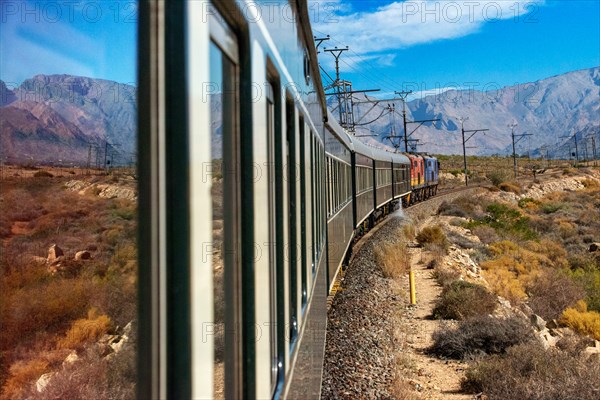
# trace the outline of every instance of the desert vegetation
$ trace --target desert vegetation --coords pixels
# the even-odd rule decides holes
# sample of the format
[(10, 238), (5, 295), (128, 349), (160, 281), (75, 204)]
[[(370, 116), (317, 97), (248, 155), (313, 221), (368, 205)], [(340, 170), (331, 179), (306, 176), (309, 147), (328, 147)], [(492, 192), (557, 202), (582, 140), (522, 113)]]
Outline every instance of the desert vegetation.
[[(60, 177), (49, 172), (35, 174), (27, 178), (8, 178), (1, 181), (0, 200), (3, 209), (0, 218), (0, 239), (2, 243), (0, 261), (0, 325), (0, 381), (3, 399), (35, 398), (84, 398), (86, 393), (93, 398), (134, 398), (135, 361), (132, 354), (135, 340), (136, 299), (137, 267), (136, 227), (137, 209), (135, 201), (121, 198), (102, 198), (93, 190), (79, 193), (68, 189), (67, 182), (74, 177)], [(99, 343), (103, 337), (121, 337), (125, 326), (130, 327), (127, 334), (129, 342), (122, 354), (114, 352), (107, 342), (103, 347)], [(134, 186), (134, 182), (123, 177), (96, 177), (82, 177), (91, 184)], [(59, 374), (53, 375), (41, 393), (34, 386), (41, 375), (61, 370)], [(77, 389), (82, 396), (69, 395), (64, 392), (76, 375), (82, 386)], [(64, 368), (65, 358), (71, 354), (72, 364)], [(113, 369), (121, 371), (118, 379), (111, 376)]]
[[(600, 252), (596, 243), (600, 241), (600, 185), (596, 178), (579, 179), (582, 184), (578, 190), (557, 191), (528, 198), (527, 185), (514, 186), (498, 173), (491, 177), (497, 189), (472, 197), (462, 197), (440, 204), (438, 214), (457, 217), (451, 224), (465, 229), (479, 239), (478, 243), (466, 245), (464, 238), (456, 241), (453, 235), (447, 235), (451, 244), (468, 250), (473, 258), (478, 260), (485, 283), (493, 295), (485, 287), (464, 280), (451, 269), (436, 265), (433, 274), (443, 289), (435, 305), (434, 316), (451, 321), (440, 326), (434, 333), (430, 353), (440, 357), (470, 361), (461, 388), (468, 393), (482, 393), (490, 399), (590, 399), (598, 397), (597, 375), (600, 371), (600, 363), (593, 342), (600, 339)], [(563, 174), (579, 177), (592, 173), (585, 170), (576, 171), (569, 169)], [(548, 329), (558, 329), (553, 339)], [(503, 310), (495, 310), (500, 302)]]

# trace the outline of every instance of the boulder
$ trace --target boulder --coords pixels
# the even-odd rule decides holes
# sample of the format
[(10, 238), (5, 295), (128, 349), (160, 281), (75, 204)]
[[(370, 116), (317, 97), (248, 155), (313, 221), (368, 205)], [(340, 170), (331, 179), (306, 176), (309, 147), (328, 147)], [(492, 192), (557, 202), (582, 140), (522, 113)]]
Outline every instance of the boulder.
[(542, 318), (536, 314), (532, 314), (530, 318), (530, 320), (532, 324), (537, 331), (542, 331), (546, 329), (546, 321)]
[(64, 360), (62, 364), (63, 368), (65, 368), (69, 365), (72, 364), (78, 360), (78, 356), (76, 351), (72, 351)]
[(554, 319), (547, 322), (546, 327), (547, 328), (553, 330), (551, 329), (556, 329), (560, 327), (558, 323), (555, 319)]
[(47, 263), (51, 264), (55, 262), (60, 258), (58, 257), (64, 257), (64, 252), (58, 245), (54, 244), (48, 249)]
[(44, 374), (40, 376), (36, 383), (36, 388), (37, 392), (43, 392), (47, 386), (51, 379), (56, 373), (54, 372), (50, 372)]
[(91, 259), (91, 254), (89, 251), (85, 250), (81, 251), (80, 251), (75, 254), (75, 260), (87, 260)]
[(592, 243), (589, 248), (589, 252), (595, 252), (600, 251), (600, 243)]
[(539, 337), (544, 348), (547, 349), (551, 347), (554, 347), (558, 341), (558, 338), (553, 336), (548, 329), (544, 329), (539, 333)]

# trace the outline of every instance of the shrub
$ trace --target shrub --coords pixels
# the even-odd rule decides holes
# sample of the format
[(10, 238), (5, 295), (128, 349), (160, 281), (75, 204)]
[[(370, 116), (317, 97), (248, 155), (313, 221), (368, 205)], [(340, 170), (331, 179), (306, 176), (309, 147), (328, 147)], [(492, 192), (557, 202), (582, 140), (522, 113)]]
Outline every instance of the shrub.
[(503, 182), (498, 185), (498, 186), (500, 190), (507, 192), (511, 192), (516, 194), (520, 194), (521, 193), (521, 189), (517, 184), (509, 182)]
[(564, 204), (560, 203), (555, 203), (549, 202), (551, 203), (544, 203), (540, 206), (540, 210), (544, 212), (546, 214), (551, 214), (556, 212), (564, 207)]
[(384, 277), (393, 279), (401, 276), (410, 270), (410, 255), (408, 252), (404, 243), (385, 243), (384, 245), (376, 249), (375, 252), (376, 258), (382, 270)]
[(481, 206), (478, 201), (474, 201), (473, 197), (462, 196), (457, 198), (450, 202), (446, 201), (442, 201), (442, 202), (438, 208), (438, 214), (442, 215), (462, 217), (463, 218), (477, 218), (482, 217), (482, 210)]
[(41, 178), (50, 178), (54, 176), (53, 174), (47, 171), (41, 170), (39, 170), (32, 175), (37, 178), (43, 177)]
[(566, 308), (573, 305), (585, 296), (585, 292), (582, 286), (577, 283), (563, 273), (553, 270), (547, 270), (536, 278), (527, 289), (529, 297), (528, 304), (535, 313), (547, 320), (558, 319)]
[(3, 399), (13, 399), (22, 398), (22, 396), (30, 384), (34, 382), (43, 374), (48, 371), (49, 364), (44, 360), (34, 359), (35, 360), (17, 362), (10, 367), (9, 376), (3, 387), (2, 396)]
[(506, 400), (510, 399), (529, 400), (560, 400), (567, 399), (588, 400), (597, 399), (600, 386), (598, 379), (600, 372), (600, 363), (590, 361), (586, 362), (580, 357), (558, 349), (545, 350), (537, 342), (517, 345), (508, 349), (505, 355), (491, 357), (472, 366), (466, 372), (466, 376), (462, 383), (463, 390), (472, 393), (484, 393), (489, 400)]
[(66, 367), (54, 375), (42, 393), (32, 390), (28, 397), (32, 400), (59, 399), (132, 399), (136, 397), (135, 391), (136, 371), (136, 352), (135, 343), (128, 342), (121, 351), (113, 354), (110, 359), (103, 358), (93, 350), (89, 350), (83, 354), (79, 361)]
[(530, 218), (522, 216), (520, 212), (504, 204), (496, 203), (492, 203), (486, 209), (489, 214), (486, 223), (500, 233), (506, 235), (513, 235), (523, 240), (528, 240), (535, 239), (537, 236), (530, 228), (528, 224)]
[(496, 232), (493, 228), (484, 225), (480, 225), (473, 228), (471, 232), (478, 237), (482, 243), (486, 244), (490, 244), (499, 240), (500, 239)]
[(588, 189), (596, 189), (600, 188), (600, 183), (597, 181), (593, 179), (588, 179), (590, 178), (586, 179), (581, 182), (587, 190)]
[(460, 279), (461, 275), (458, 271), (448, 268), (436, 266), (432, 274), (433, 277), (440, 286), (445, 287), (456, 281)]
[(411, 241), (415, 239), (416, 234), (416, 230), (415, 225), (411, 224), (406, 224), (402, 226), (402, 233), (404, 237), (405, 238)]
[(97, 315), (97, 310), (92, 308), (88, 313), (88, 317), (85, 319), (80, 319), (75, 321), (67, 332), (65, 338), (59, 341), (59, 347), (64, 348), (77, 349), (82, 347), (86, 343), (96, 340), (111, 328), (111, 321), (109, 317), (105, 315)]
[(433, 344), (429, 350), (432, 354), (453, 359), (464, 359), (473, 357), (483, 354), (499, 354), (505, 352), (509, 347), (534, 340), (534, 334), (529, 324), (521, 319), (514, 317), (506, 319), (499, 319), (489, 316), (480, 316), (462, 321), (454, 328), (444, 324), (432, 334)]
[(501, 170), (494, 170), (489, 172), (488, 173), (487, 171), (486, 176), (491, 182), (494, 186), (498, 186), (507, 179), (509, 179), (509, 176), (505, 171)]
[(486, 288), (481, 285), (471, 283), (464, 281), (456, 280), (444, 287), (440, 297), (436, 303), (433, 312), (434, 317), (440, 319), (465, 319), (480, 315), (486, 315), (492, 313), (496, 307), (496, 296), (489, 292)]
[(585, 288), (586, 295), (585, 296), (585, 300), (587, 304), (587, 309), (600, 312), (600, 270), (590, 267), (577, 269), (571, 273), (572, 278)]
[(588, 311), (586, 302), (581, 299), (574, 308), (567, 308), (564, 312), (559, 322), (582, 334), (591, 336), (600, 341), (600, 313), (593, 311)]
[(481, 263), (482, 268), (484, 268), (483, 275), (494, 292), (498, 295), (510, 301), (514, 305), (519, 304), (526, 296), (524, 284), (518, 279), (518, 275), (514, 272), (509, 270), (515, 264), (515, 260), (508, 256), (504, 256), (497, 259), (485, 261)]
[(422, 245), (429, 244), (439, 245), (446, 248), (448, 244), (447, 239), (442, 229), (438, 224), (434, 226), (429, 226), (424, 228), (417, 234), (416, 239), (418, 243)]
[(524, 198), (523, 198), (518, 201), (518, 205), (520, 208), (527, 209), (536, 209), (539, 204), (539, 202), (538, 201), (528, 197)]

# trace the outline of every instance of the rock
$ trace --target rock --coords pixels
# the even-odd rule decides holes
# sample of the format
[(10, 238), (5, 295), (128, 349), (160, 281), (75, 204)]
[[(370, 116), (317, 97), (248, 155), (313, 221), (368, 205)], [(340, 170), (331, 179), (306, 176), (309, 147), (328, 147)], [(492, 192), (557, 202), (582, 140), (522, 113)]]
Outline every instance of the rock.
[(589, 248), (589, 252), (595, 252), (600, 251), (600, 243), (592, 243)]
[(47, 263), (51, 264), (57, 261), (59, 258), (64, 256), (64, 252), (63, 251), (58, 245), (54, 244), (48, 249)]
[(72, 364), (78, 360), (78, 356), (76, 351), (72, 351), (65, 359), (62, 364), (63, 368), (67, 367), (68, 365)]
[(49, 383), (51, 379), (56, 373), (54, 372), (50, 372), (44, 374), (40, 376), (36, 383), (36, 388), (37, 392), (43, 392)]
[(548, 329), (543, 329), (539, 334), (542, 344), (543, 345), (545, 349), (547, 349), (551, 347), (554, 347), (558, 341), (558, 338), (553, 336)]
[(536, 330), (541, 331), (545, 330), (546, 328), (546, 321), (542, 318), (536, 314), (532, 314), (530, 318), (530, 320), (532, 324)]
[(589, 358), (593, 358), (596, 361), (600, 361), (600, 342), (597, 340), (595, 340), (594, 346), (588, 347), (584, 350), (584, 354)]
[(89, 251), (85, 250), (81, 251), (80, 251), (75, 254), (75, 260), (87, 260), (91, 259), (91, 254)]
[(559, 328), (559, 325), (557, 321), (553, 319), (547, 322), (546, 327), (547, 328), (551, 330)]

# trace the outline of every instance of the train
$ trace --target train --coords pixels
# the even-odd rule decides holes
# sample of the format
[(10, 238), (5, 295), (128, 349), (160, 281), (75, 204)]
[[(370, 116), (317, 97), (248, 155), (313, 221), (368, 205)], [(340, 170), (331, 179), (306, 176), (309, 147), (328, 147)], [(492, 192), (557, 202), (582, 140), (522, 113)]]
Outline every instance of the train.
[(366, 145), (341, 127), (328, 110), (309, 18), (309, 5), (303, 0), (276, 2), (194, 0), (178, 2), (139, 1), (138, 54), (138, 114), (139, 246), (137, 372), (137, 398), (214, 398), (287, 399), (320, 397), (327, 318), (327, 298), (338, 274), (348, 260), (354, 242), (393, 210), (429, 198), (437, 193), (439, 164), (434, 156), (390, 152)]

